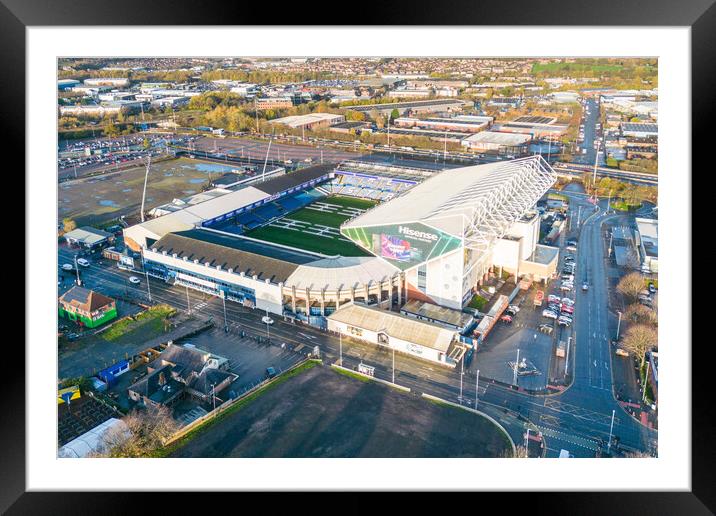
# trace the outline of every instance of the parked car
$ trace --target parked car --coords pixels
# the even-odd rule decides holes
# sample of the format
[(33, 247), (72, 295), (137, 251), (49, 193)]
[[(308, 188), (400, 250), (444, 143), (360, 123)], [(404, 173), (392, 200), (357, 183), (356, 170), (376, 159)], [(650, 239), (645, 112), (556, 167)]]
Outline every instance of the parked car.
[(552, 319), (556, 319), (558, 318), (558, 314), (550, 310), (543, 310), (542, 315), (544, 317), (546, 317)]
[(513, 320), (511, 316), (509, 315), (504, 315), (500, 317), (500, 319), (501, 321), (507, 323), (512, 323)]
[(571, 306), (566, 305), (562, 305), (560, 310), (562, 313), (573, 314), (574, 312), (574, 308)]
[(541, 324), (539, 327), (539, 331), (540, 331), (547, 334), (551, 334), (553, 331), (553, 326), (549, 324)]
[(130, 283), (135, 284), (139, 284), (141, 280), (136, 276), (130, 276), (128, 280), (129, 280)]
[(548, 298), (548, 302), (551, 303), (556, 302), (560, 302), (560, 300), (559, 296), (553, 295), (549, 295)]
[(513, 311), (515, 312), (519, 312), (520, 310), (519, 306), (515, 305), (509, 305), (508, 309)]
[(629, 353), (623, 349), (622, 348), (618, 348), (615, 350), (615, 354), (619, 356), (625, 357), (629, 357)]
[(517, 311), (516, 313), (515, 311), (509, 308), (505, 310), (505, 314), (506, 314), (512, 317), (516, 316)]
[(560, 290), (567, 292), (571, 291), (573, 287), (573, 285), (564, 285), (564, 284), (560, 286)]
[(562, 304), (566, 304), (572, 306), (574, 305), (575, 301), (567, 297), (563, 297), (560, 301)]
[(271, 378), (275, 377), (277, 373), (274, 367), (268, 367), (266, 370), (266, 378)]
[(272, 325), (275, 322), (268, 316), (263, 316), (261, 320), (264, 324)]
[(655, 294), (656, 290), (654, 283), (650, 282), (648, 286), (648, 288), (649, 292), (653, 294), (654, 292)]
[(587, 283), (583, 283), (582, 287), (582, 291), (587, 291), (589, 289), (589, 285)]
[(566, 248), (566, 250), (571, 251), (576, 251), (577, 249), (575, 245), (568, 245)]

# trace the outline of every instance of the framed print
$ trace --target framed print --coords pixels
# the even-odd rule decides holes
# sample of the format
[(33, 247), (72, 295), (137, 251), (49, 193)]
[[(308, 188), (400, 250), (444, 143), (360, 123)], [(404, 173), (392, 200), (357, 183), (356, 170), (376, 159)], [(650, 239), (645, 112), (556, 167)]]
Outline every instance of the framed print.
[(553, 504), (580, 504), (588, 514), (631, 512), (709, 514), (713, 509), (712, 424), (703, 350), (691, 346), (691, 302), (691, 162), (707, 145), (712, 99), (714, 8), (707, 2), (644, 8), (624, 3), (585, 7), (564, 3), (551, 14), (535, 5), (438, 8), (432, 4), (405, 19), (396, 10), (353, 26), (293, 24), (304, 20), (272, 20), (273, 26), (248, 25), (254, 6), (223, 6), (221, 21), (207, 5), (185, 19), (177, 9), (128, 5), (118, 15), (108, 3), (77, 4), (68, 9), (7, 1), (3, 7), (3, 55), (6, 73), (7, 153), (21, 146), (18, 127), (25, 123), (26, 175), (26, 367), (12, 367), (6, 379), (8, 413), (3, 508), (11, 514), (80, 510), (101, 502), (130, 511), (125, 492), (157, 490), (175, 504), (179, 491), (531, 491)]

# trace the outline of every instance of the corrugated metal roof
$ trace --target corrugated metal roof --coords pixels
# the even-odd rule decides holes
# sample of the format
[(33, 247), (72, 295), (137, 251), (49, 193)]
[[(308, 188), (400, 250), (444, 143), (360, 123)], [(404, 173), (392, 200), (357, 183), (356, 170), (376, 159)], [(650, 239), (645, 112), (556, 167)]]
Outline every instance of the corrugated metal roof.
[(392, 312), (368, 306), (351, 303), (343, 306), (327, 318), (374, 332), (383, 332), (391, 337), (417, 344), (446, 353), (454, 338), (455, 332), (434, 324), (422, 321)]

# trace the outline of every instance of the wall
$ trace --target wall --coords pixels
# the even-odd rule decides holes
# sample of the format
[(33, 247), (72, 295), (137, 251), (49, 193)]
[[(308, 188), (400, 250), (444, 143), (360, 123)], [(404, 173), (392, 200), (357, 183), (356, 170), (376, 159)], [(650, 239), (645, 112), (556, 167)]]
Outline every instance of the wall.
[(359, 340), (386, 347), (427, 360), (435, 362), (444, 363), (445, 357), (440, 361), (440, 351), (429, 348), (393, 337), (388, 337), (389, 341), (388, 345), (382, 344), (378, 344), (378, 333), (370, 330), (362, 329), (362, 335), (358, 336), (348, 331), (347, 324), (329, 319), (328, 320), (328, 331), (335, 331)]

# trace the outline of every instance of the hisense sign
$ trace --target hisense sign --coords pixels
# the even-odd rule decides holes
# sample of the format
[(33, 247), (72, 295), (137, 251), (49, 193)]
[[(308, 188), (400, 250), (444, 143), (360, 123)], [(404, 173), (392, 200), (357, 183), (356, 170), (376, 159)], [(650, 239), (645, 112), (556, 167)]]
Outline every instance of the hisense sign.
[(438, 235), (432, 233), (415, 230), (411, 228), (403, 226), (399, 226), (398, 230), (400, 234), (402, 234), (409, 237), (427, 241), (436, 241), (439, 239)]

